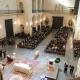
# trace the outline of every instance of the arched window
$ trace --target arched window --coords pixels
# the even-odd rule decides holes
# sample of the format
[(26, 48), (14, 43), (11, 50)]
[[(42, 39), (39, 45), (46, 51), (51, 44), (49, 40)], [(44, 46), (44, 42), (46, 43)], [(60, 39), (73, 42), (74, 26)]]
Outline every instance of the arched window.
[(32, 10), (36, 10), (36, 0), (32, 0)]
[(42, 10), (44, 10), (44, 0), (42, 0)]
[(38, 10), (40, 10), (41, 6), (41, 0), (38, 0)]
[(23, 7), (23, 3), (21, 2), (19, 2), (19, 9), (23, 14), (23, 9), (24, 11)]

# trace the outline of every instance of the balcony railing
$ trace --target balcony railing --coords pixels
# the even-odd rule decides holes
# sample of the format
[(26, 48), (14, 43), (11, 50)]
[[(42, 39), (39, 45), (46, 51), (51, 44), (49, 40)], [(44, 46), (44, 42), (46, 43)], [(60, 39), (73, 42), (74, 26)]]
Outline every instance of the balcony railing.
[(55, 14), (74, 14), (74, 9), (66, 9), (62, 10), (32, 10), (32, 13), (36, 13), (45, 12)]
[(44, 12), (44, 10), (32, 10), (32, 13), (37, 13)]
[(0, 14), (8, 14), (19, 13), (24, 13), (24, 10), (0, 10)]

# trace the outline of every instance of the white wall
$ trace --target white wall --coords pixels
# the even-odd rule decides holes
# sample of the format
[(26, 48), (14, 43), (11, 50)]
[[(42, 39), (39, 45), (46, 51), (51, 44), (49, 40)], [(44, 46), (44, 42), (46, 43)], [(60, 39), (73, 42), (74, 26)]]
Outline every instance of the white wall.
[[(16, 10), (17, 9), (16, 0), (0, 0), (0, 10), (9, 10), (7, 9), (12, 10)], [(7, 5), (8, 5), (8, 6), (7, 7)]]
[[(14, 34), (15, 34), (20, 32), (20, 24), (24, 24), (24, 18), (23, 20), (24, 16), (23, 15), (11, 14), (0, 14), (0, 25), (2, 28), (0, 30), (0, 39), (6, 37), (5, 23), (5, 20), (8, 19), (13, 19), (13, 27)], [(16, 0), (0, 0), (0, 10), (17, 10), (17, 4)], [(14, 23), (15, 21), (16, 23), (15, 25)]]
[(61, 5), (65, 7), (65, 8), (70, 7), (74, 7), (75, 1), (76, 0), (44, 0), (45, 2), (45, 9), (50, 10), (54, 10), (55, 6), (56, 5), (60, 4)]
[(44, 10), (54, 10), (54, 7), (56, 4), (55, 0), (54, 1), (53, 3), (53, 0), (44, 0)]
[[(50, 16), (50, 19), (52, 16), (63, 16), (64, 18), (63, 24), (64, 26), (68, 26), (68, 22), (70, 19), (75, 19), (75, 16), (74, 15), (71, 15), (69, 14), (69, 9), (65, 7), (63, 7), (64, 6), (57, 2), (56, 0), (45, 0), (45, 5), (44, 5), (44, 9), (49, 11), (47, 13), (45, 13), (46, 16)], [(66, 1), (69, 2), (71, 5), (68, 6), (68, 7), (73, 7), (74, 5), (73, 3), (74, 3), (74, 0), (73, 0), (73, 3), (71, 3), (71, 1), (67, 0)], [(58, 6), (56, 7), (56, 5)], [(62, 1), (63, 1), (63, 0)], [(65, 1), (65, 0), (64, 0)], [(73, 28), (74, 28), (74, 27)]]
[[(13, 19), (13, 28), (14, 34), (21, 32), (20, 31), (20, 24), (24, 24), (23, 21), (23, 16), (22, 15), (16, 16), (18, 15), (7, 15), (1, 16), (0, 14), (0, 27), (1, 25), (0, 34), (0, 39), (6, 37), (5, 22), (5, 20), (8, 19)], [(15, 23), (16, 21), (16, 25)]]

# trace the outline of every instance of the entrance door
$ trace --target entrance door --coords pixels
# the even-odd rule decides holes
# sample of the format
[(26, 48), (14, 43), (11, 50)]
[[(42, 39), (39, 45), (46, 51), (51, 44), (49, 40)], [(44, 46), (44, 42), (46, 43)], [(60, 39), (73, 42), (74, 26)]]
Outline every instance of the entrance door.
[(52, 21), (53, 24), (52, 25), (53, 29), (58, 29), (63, 26), (63, 17), (53, 16), (53, 23)]
[(5, 20), (5, 25), (6, 33), (6, 37), (13, 37), (14, 36), (13, 29), (13, 23), (12, 19), (9, 19)]

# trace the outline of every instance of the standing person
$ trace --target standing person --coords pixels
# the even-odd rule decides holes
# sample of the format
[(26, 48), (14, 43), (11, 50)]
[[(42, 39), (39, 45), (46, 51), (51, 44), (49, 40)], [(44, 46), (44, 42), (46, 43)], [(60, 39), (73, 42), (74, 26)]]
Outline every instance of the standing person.
[(70, 65), (70, 74), (72, 75), (74, 71), (74, 66)]
[(2, 43), (2, 49), (4, 46), (4, 42), (2, 40), (1, 45)]
[(1, 70), (0, 71), (0, 80), (3, 80), (3, 74)]
[(6, 57), (6, 50), (3, 50), (2, 52), (4, 56), (5, 59)]
[(68, 66), (65, 62), (64, 67), (64, 73), (67, 73), (68, 67)]

